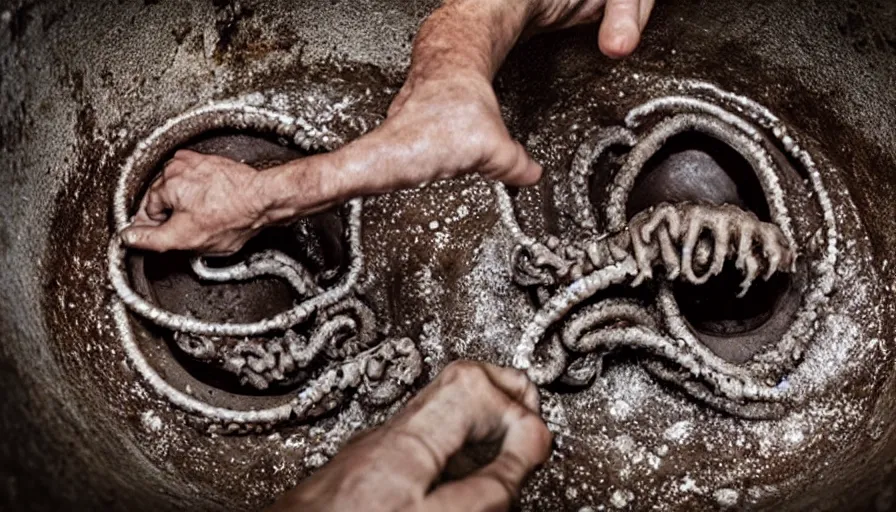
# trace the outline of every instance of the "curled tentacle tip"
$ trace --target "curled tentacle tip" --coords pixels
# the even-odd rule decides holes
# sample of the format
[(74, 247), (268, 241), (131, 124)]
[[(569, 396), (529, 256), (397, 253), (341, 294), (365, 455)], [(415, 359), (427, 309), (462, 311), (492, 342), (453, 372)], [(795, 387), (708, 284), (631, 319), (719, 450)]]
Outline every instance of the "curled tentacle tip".
[(521, 350), (514, 358), (512, 364), (514, 368), (524, 371), (529, 371), (532, 365), (531, 360), (531, 356), (527, 353), (523, 353)]
[(538, 386), (542, 386), (550, 384), (554, 380), (550, 376), (551, 372), (547, 371), (532, 364), (525, 372), (530, 381), (531, 381)]

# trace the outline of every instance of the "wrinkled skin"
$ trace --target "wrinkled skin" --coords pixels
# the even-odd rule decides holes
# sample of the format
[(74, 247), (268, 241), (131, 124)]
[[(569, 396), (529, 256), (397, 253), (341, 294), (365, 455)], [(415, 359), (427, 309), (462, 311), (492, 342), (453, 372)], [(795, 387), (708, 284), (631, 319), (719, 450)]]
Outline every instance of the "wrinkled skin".
[[(385, 425), (356, 437), (323, 469), (286, 494), (271, 508), (270, 512), (333, 510), (372, 510), (483, 511), (506, 510), (515, 500), (527, 476), (546, 459), (550, 451), (551, 435), (540, 417), (539, 395), (535, 386), (522, 372), (481, 363), (455, 362), (449, 366)], [(453, 457), (466, 443), (500, 443), (500, 451), (494, 459), (465, 478), (430, 488)]]
[[(192, 249), (213, 255), (233, 254), (265, 226), (320, 211), (348, 198), (412, 187), (473, 172), (516, 186), (532, 185), (541, 177), (542, 169), (507, 132), (491, 82), (501, 62), (527, 25), (539, 31), (593, 21), (607, 9), (600, 33), (600, 49), (609, 56), (623, 56), (633, 51), (652, 7), (652, 0), (585, 1), (559, 7), (552, 2), (516, 4), (500, 0), (486, 3), (448, 2), (423, 25), (416, 39), (410, 75), (389, 108), (387, 121), (375, 131), (332, 153), (301, 159), (263, 172), (226, 158), (184, 150), (177, 151), (144, 197), (132, 226), (121, 234), (125, 242), (136, 248), (160, 251)], [(371, 509), (369, 503), (377, 503), (377, 510), (504, 510), (509, 508), (528, 476), (549, 455), (549, 432), (539, 416), (537, 390), (522, 373), (484, 365), (451, 365), (387, 425), (352, 442), (334, 461), (280, 500), (275, 510)], [(468, 442), (496, 441), (504, 439), (498, 458), (465, 479), (428, 491), (448, 460)]]
[(121, 234), (131, 247), (158, 251), (195, 250), (214, 255), (233, 254), (266, 225), (285, 221), (320, 211), (352, 197), (384, 193), (475, 172), (514, 186), (531, 185), (538, 180), (543, 169), (507, 131), (491, 83), (503, 59), (523, 33), (557, 29), (595, 21), (603, 16), (599, 37), (599, 48), (608, 56), (621, 57), (633, 52), (653, 6), (653, 0), (583, 0), (570, 2), (493, 0), (487, 2), (449, 1), (426, 21), (416, 38), (408, 78), (390, 106), (385, 124), (336, 152), (302, 159), (259, 173), (251, 167), (216, 156), (180, 150), (166, 166), (163, 176), (152, 185), (132, 226)]

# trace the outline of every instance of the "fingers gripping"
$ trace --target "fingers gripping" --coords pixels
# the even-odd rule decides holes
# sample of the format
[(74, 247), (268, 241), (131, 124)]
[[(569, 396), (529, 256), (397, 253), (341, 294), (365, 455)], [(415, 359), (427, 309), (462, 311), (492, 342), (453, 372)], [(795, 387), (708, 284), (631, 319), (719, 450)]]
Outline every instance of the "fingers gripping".
[(171, 190), (166, 186), (168, 182), (163, 179), (155, 182), (146, 195), (141, 206), (147, 217), (157, 222), (161, 222), (167, 219), (169, 211), (175, 208), (174, 200)]
[(529, 154), (523, 145), (508, 136), (501, 146), (501, 149), (496, 152), (492, 165), (495, 170), (490, 173), (484, 173), (511, 186), (528, 186), (537, 182), (542, 175), (542, 167)]
[(426, 497), (424, 510), (457, 510), (486, 511), (507, 510), (518, 497), (527, 477), (541, 464), (546, 460), (550, 453), (551, 435), (540, 418), (518, 403), (513, 403), (505, 413), (502, 428), (504, 437), (500, 451), (495, 459), (466, 478), (440, 486)]
[(533, 413), (540, 414), (540, 399), (537, 388), (533, 382), (528, 378), (524, 372), (513, 368), (502, 367), (482, 362), (481, 366), (488, 376), (492, 383), (512, 399), (522, 404)]
[(177, 242), (186, 238), (185, 229), (190, 229), (190, 224), (185, 221), (185, 215), (181, 213), (170, 214), (176, 208), (174, 193), (169, 185), (169, 178), (182, 172), (179, 168), (184, 166), (184, 162), (173, 159), (166, 164), (162, 174), (155, 179), (142, 199), (138, 210), (131, 225), (120, 233), (124, 243), (135, 248), (162, 252), (174, 248)]
[(418, 439), (437, 462), (422, 483), (427, 487), (439, 476), (448, 458), (460, 450), (465, 444), (501, 441), (500, 453), (493, 461), (462, 480), (442, 485), (424, 497), (424, 510), (505, 510), (516, 497), (527, 476), (548, 457), (552, 436), (538, 414), (539, 400), (537, 389), (521, 371), (486, 364), (461, 362), (448, 366), (432, 385), (434, 391), (417, 396), (423, 403), (409, 404), (410, 416), (398, 422), (404, 434)]
[(508, 184), (518, 186), (527, 186), (535, 184), (540, 178), (542, 173), (542, 167), (531, 157), (526, 149), (518, 142), (514, 140), (514, 145), (516, 149), (517, 155), (516, 161), (508, 177), (505, 181)]
[(176, 214), (159, 226), (147, 225), (132, 225), (121, 232), (121, 236), (125, 244), (134, 248), (159, 252), (164, 252), (174, 249), (185, 249), (198, 248), (197, 238), (194, 232), (195, 226), (187, 214)]
[(640, 0), (639, 25), (640, 30), (643, 31), (648, 21), (652, 11), (655, 4), (655, 0)]
[(191, 150), (185, 149), (181, 149), (176, 151), (174, 155), (172, 160), (177, 161), (181, 161), (189, 165), (195, 166), (202, 162), (203, 159), (208, 156)]

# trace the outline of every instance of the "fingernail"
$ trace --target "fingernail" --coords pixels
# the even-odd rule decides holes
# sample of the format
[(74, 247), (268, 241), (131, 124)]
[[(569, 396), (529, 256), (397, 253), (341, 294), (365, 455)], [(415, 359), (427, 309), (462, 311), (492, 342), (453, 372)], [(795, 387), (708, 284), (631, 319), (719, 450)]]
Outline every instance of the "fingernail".
[(119, 234), (124, 243), (130, 245), (134, 242), (134, 236), (133, 232), (125, 230), (126, 231), (123, 231)]

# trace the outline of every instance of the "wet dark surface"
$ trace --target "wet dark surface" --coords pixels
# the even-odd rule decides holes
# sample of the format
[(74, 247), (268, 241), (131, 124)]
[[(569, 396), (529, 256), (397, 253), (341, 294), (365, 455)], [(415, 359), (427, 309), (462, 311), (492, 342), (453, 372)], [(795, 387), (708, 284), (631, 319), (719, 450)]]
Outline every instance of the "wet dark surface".
[(739, 284), (742, 279), (741, 274), (729, 265), (722, 274), (711, 279), (703, 286), (699, 287), (685, 283), (675, 287), (675, 296), (683, 315), (699, 338), (718, 355), (731, 362), (743, 364), (765, 348), (777, 342), (790, 325), (800, 300), (798, 289), (788, 275), (776, 275), (770, 281), (758, 281), (743, 298), (737, 298)]
[[(256, 508), (312, 470), (313, 465), (283, 466), (283, 460), (316, 460), (315, 454), (333, 452), (344, 439), (329, 439), (321, 430), (340, 430), (338, 417), (324, 420), (320, 429), (303, 427), (282, 432), (279, 439), (209, 439), (167, 404), (148, 394), (125, 364), (110, 321), (104, 259), (110, 224), (108, 213), (117, 170), (136, 141), (168, 117), (204, 101), (267, 88), (295, 90), (319, 83), (325, 102), (358, 96), (355, 110), (380, 119), (400, 80), (411, 34), (429, 6), (383, 2), (319, 5), (315, 2), (207, 2), (76, 4), (66, 2), (0, 6), (10, 17), (0, 25), (0, 160), (0, 196), (8, 214), (0, 222), (0, 257), (4, 266), (0, 296), (0, 377), (5, 395), (0, 405), (2, 509), (219, 510)], [(713, 488), (677, 494), (687, 481), (758, 461), (734, 481), (748, 510), (889, 510), (893, 506), (896, 400), (892, 314), (893, 252), (896, 242), (894, 118), (896, 63), (896, 7), (890, 2), (796, 2), (661, 2), (639, 53), (627, 61), (613, 62), (597, 55), (593, 27), (533, 39), (514, 52), (497, 82), (510, 128), (549, 170), (543, 185), (522, 195), (533, 206), (530, 224), (562, 229), (564, 218), (550, 208), (551, 176), (566, 169), (584, 126), (616, 124), (624, 111), (647, 97), (647, 84), (631, 76), (699, 77), (763, 102), (806, 138), (814, 154), (824, 155), (838, 172), (831, 187), (845, 241), (843, 278), (831, 309), (851, 319), (857, 330), (832, 330), (827, 336), (860, 337), (868, 347), (836, 360), (845, 370), (818, 386), (817, 394), (851, 401), (858, 412), (827, 423), (819, 421), (799, 433), (812, 441), (811, 449), (791, 451), (744, 446), (710, 450), (695, 440), (635, 484), (619, 475), (632, 461), (611, 449), (594, 456), (595, 436), (642, 438), (659, 427), (648, 420), (582, 422), (561, 439), (550, 468), (537, 476), (523, 496), (527, 510), (570, 510), (610, 503), (614, 491), (627, 486), (638, 493), (632, 507), (653, 505), (693, 510), (718, 507)], [(459, 355), (506, 363), (496, 340), (476, 341), (467, 331), (477, 313), (474, 288), (464, 282), (487, 252), (496, 218), (483, 183), (466, 180), (371, 201), (365, 216), (365, 246), (371, 255), (369, 292), (378, 314), (404, 335), (421, 337), (442, 313), (444, 357), (432, 354), (431, 370)], [(658, 394), (653, 411), (665, 410), (670, 400), (691, 407), (674, 419), (707, 426), (706, 442), (766, 426), (720, 418), (676, 395)], [(451, 225), (429, 230), (430, 222), (464, 205), (472, 214)], [(594, 475), (586, 489), (568, 484), (582, 475)], [(348, 140), (364, 130), (336, 124)], [(766, 432), (792, 435), (794, 422)], [(438, 245), (433, 231), (448, 233), (450, 243)], [(614, 404), (594, 401), (595, 412), (609, 411)], [(611, 368), (638, 364), (629, 354)], [(514, 294), (497, 287), (496, 295), (511, 302)]]

